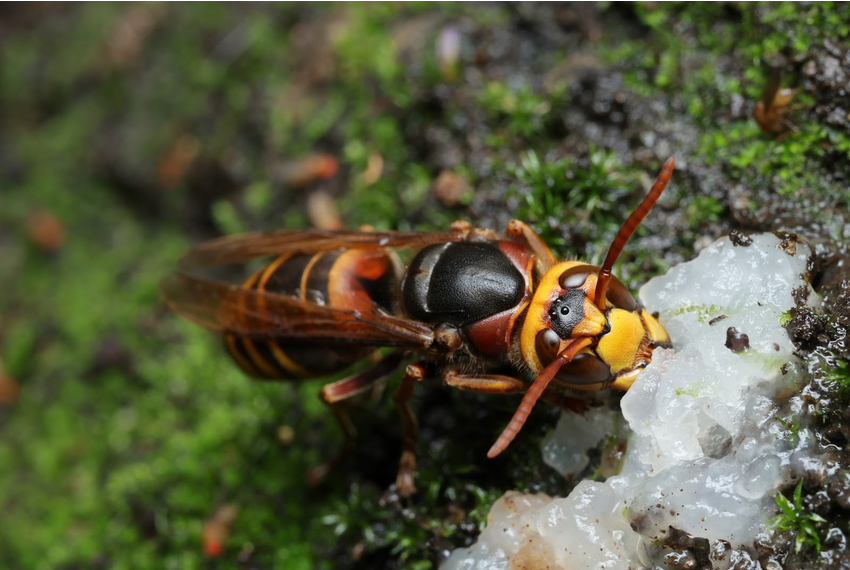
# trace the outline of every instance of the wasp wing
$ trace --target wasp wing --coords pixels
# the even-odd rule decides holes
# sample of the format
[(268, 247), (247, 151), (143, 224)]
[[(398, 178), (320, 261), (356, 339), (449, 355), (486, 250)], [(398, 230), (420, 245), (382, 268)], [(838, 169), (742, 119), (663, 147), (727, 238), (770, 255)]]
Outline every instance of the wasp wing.
[(203, 327), (216, 332), (227, 332), (254, 339), (281, 340), (296, 342), (327, 342), (426, 349), (432, 346), (434, 339), (433, 331), (425, 324), (388, 315), (377, 311), (367, 312), (340, 310), (269, 292), (243, 288), (232, 284), (202, 278), (183, 273), (172, 273), (160, 281), (160, 292), (165, 302), (174, 312)]
[(460, 241), (465, 238), (465, 233), (460, 231), (442, 232), (373, 232), (314, 230), (299, 231), (281, 230), (271, 232), (246, 234), (222, 237), (199, 245), (183, 256), (178, 263), (180, 269), (189, 271), (212, 266), (244, 262), (261, 257), (276, 256), (288, 253), (307, 253), (325, 251), (342, 248), (370, 249), (375, 248), (398, 248), (421, 247), (433, 244)]

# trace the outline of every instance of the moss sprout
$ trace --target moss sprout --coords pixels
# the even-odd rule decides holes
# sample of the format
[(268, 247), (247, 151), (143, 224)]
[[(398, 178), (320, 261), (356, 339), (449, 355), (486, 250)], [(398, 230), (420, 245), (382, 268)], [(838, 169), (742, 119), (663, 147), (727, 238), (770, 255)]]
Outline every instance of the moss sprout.
[(775, 495), (774, 500), (781, 511), (778, 515), (767, 522), (767, 526), (780, 531), (792, 531), (796, 533), (795, 544), (795, 553), (799, 553), (804, 547), (813, 548), (819, 554), (821, 550), (821, 542), (817, 524), (827, 522), (824, 518), (817, 514), (806, 510), (802, 504), (802, 489), (803, 481), (801, 480), (794, 490), (792, 500), (779, 493)]

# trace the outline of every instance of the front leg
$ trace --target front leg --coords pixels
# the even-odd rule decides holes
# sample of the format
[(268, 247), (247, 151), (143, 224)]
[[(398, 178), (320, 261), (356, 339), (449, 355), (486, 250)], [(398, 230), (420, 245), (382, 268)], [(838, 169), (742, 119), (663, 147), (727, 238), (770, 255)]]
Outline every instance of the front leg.
[(529, 385), (515, 378), (503, 375), (487, 375), (483, 374), (469, 375), (462, 375), (452, 370), (447, 370), (443, 376), (443, 385), (467, 391), (472, 391), (481, 393), (500, 394), (524, 393), (527, 389)]
[[(509, 376), (480, 374), (474, 375), (462, 375), (452, 370), (447, 370), (443, 376), (443, 383), (447, 386), (467, 391), (492, 394), (505, 394), (526, 393), (530, 387), (530, 385), (518, 379)], [(554, 405), (563, 411), (584, 414), (588, 406), (584, 400), (568, 396), (558, 391), (550, 390), (544, 390), (540, 398)]]

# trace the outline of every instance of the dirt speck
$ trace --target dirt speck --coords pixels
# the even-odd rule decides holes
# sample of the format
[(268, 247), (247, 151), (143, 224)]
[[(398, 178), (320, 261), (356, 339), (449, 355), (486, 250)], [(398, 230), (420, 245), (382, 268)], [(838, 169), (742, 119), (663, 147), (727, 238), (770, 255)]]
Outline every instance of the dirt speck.
[(803, 243), (796, 233), (787, 232), (782, 230), (778, 230), (773, 232), (781, 241), (777, 244), (777, 248), (781, 249), (787, 253), (787, 254), (792, 256), (796, 254), (797, 244)]
[(747, 235), (737, 230), (732, 230), (729, 235), (730, 240), (734, 246), (749, 247), (752, 243), (752, 239)]
[(725, 344), (726, 347), (737, 353), (742, 352), (750, 348), (748, 335), (742, 332), (735, 327), (729, 327), (727, 330), (727, 338)]
[(721, 321), (728, 318), (728, 316), (726, 315), (719, 315), (708, 322), (709, 326), (712, 326)]

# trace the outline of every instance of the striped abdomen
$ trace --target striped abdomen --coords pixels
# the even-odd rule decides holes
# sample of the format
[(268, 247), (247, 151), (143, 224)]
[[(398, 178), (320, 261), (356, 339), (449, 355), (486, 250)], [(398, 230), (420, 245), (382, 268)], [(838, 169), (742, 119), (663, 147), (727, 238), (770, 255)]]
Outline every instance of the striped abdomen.
[[(344, 310), (371, 311), (375, 305), (391, 313), (396, 304), (398, 285), (398, 264), (391, 253), (381, 250), (361, 250), (349, 249), (308, 254), (292, 254), (281, 256), (254, 274), (242, 286), (246, 288), (291, 296), (307, 301)], [(261, 378), (282, 379), (309, 378), (337, 372), (373, 352), (373, 347), (329, 345), (252, 339), (226, 332), (224, 338), (227, 349), (240, 367), (250, 375)]]

